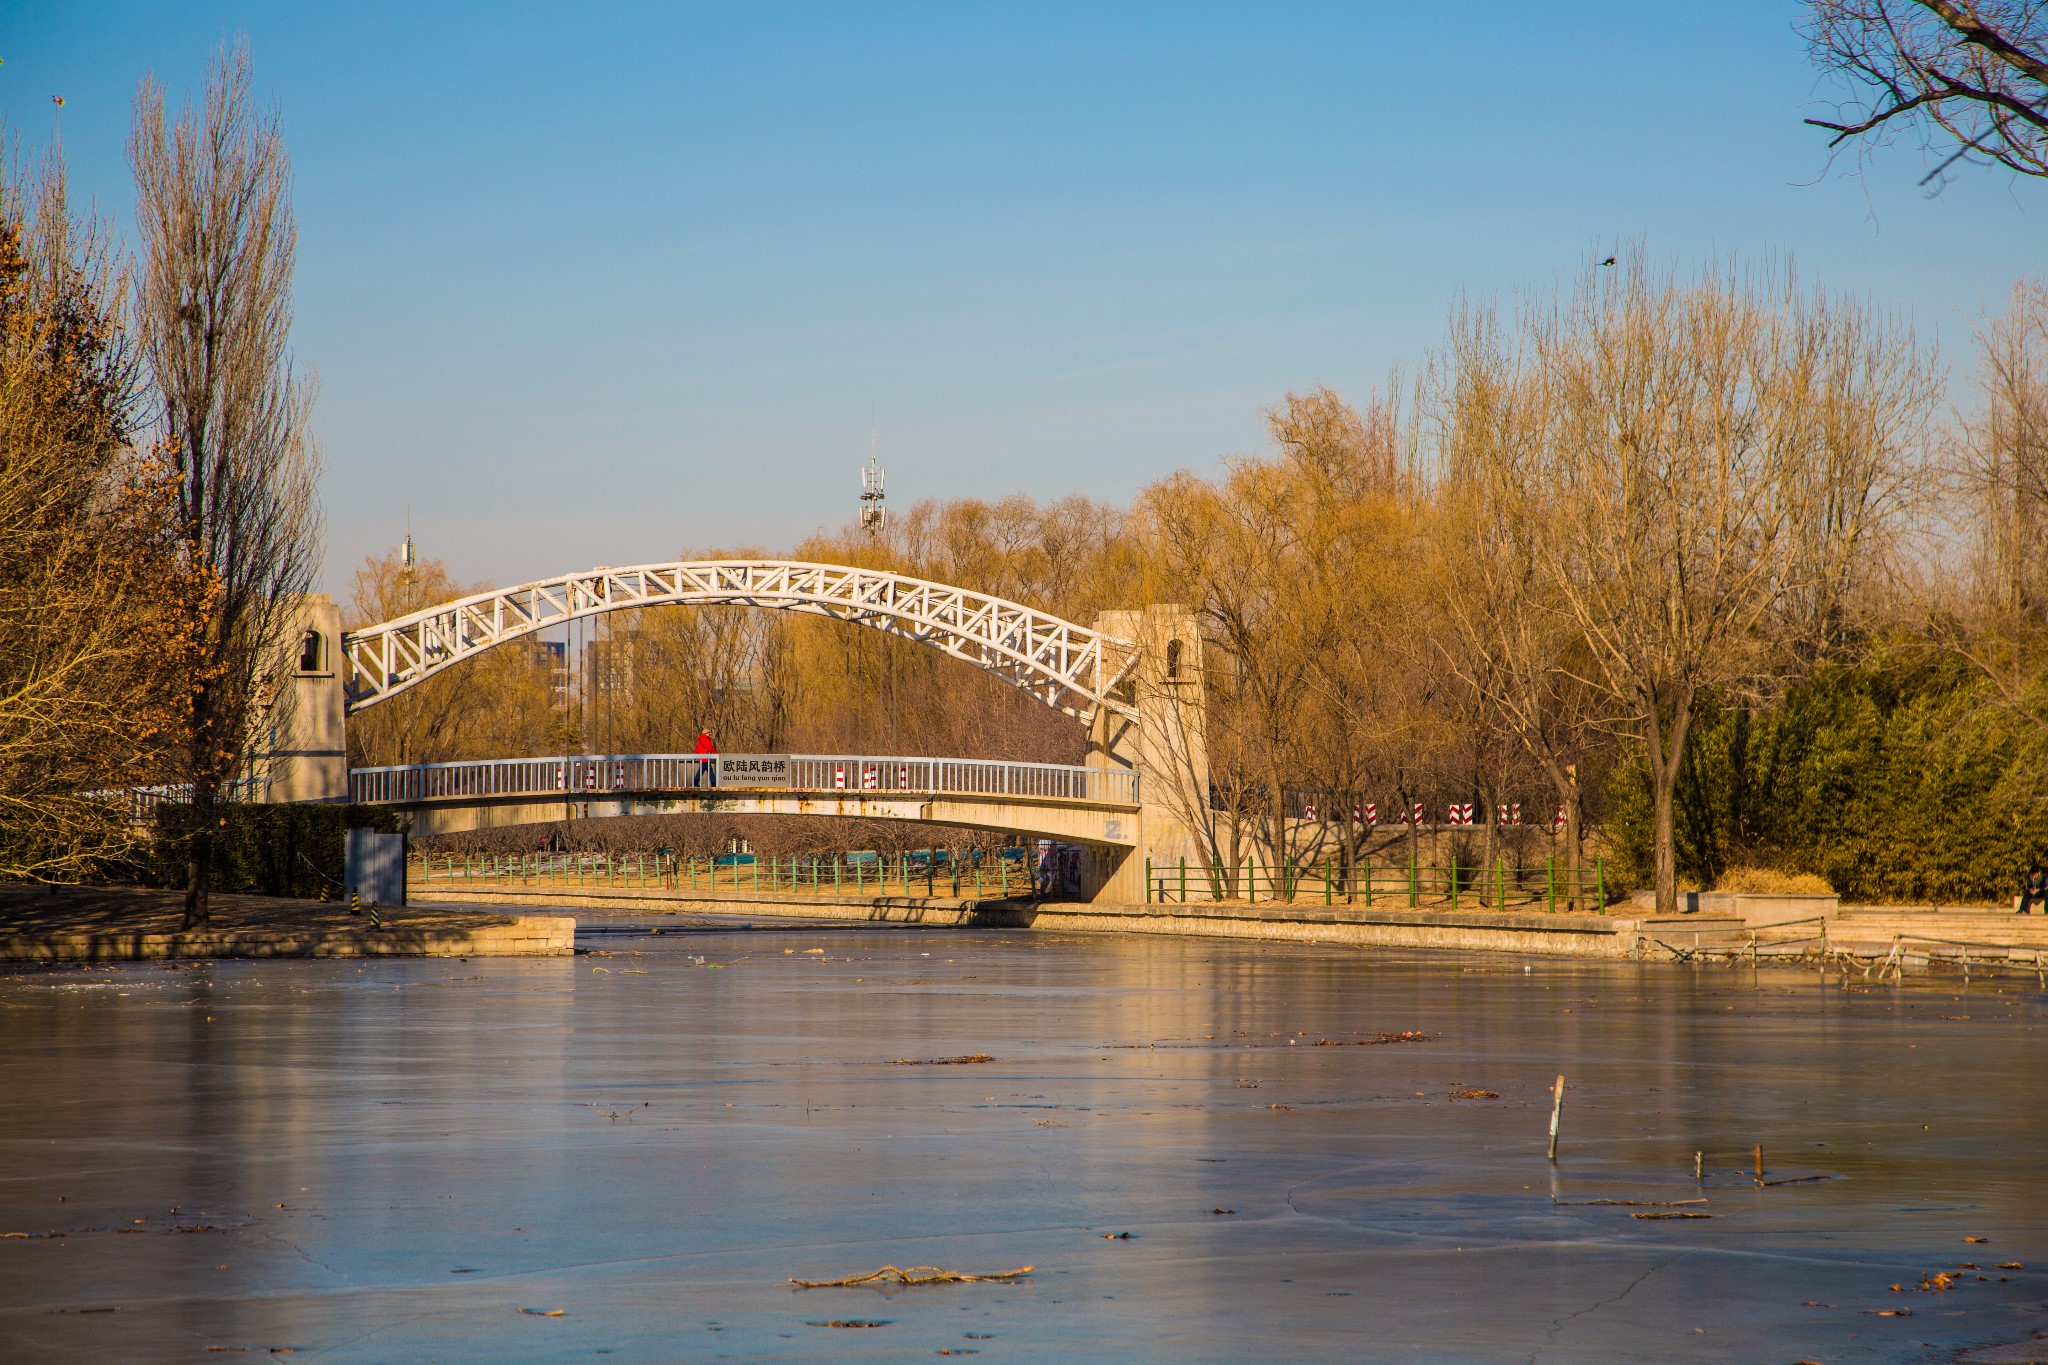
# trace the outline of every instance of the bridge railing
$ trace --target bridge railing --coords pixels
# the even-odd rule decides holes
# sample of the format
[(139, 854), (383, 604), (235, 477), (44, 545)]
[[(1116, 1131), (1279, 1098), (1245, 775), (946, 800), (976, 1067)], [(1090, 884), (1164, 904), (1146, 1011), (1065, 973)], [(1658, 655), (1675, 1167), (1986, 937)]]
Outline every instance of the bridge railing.
[[(722, 790), (770, 790), (877, 795), (948, 794), (1030, 798), (1137, 806), (1138, 777), (1127, 771), (1070, 765), (871, 755), (666, 755), (583, 755), (409, 765), (350, 770), (349, 795), (353, 802), (388, 803), (560, 794), (566, 799)], [(738, 771), (776, 774), (771, 778), (738, 776)]]

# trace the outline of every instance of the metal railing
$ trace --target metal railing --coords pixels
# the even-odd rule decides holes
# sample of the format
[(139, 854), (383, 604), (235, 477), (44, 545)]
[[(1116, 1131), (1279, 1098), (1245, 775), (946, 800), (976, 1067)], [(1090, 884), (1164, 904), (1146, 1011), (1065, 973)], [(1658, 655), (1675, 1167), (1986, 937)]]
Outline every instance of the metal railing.
[[(348, 779), (351, 802), (392, 803), (559, 794), (566, 800), (660, 793), (705, 794), (712, 790), (863, 794), (944, 794), (1017, 797), (1128, 806), (1138, 805), (1138, 775), (1117, 769), (983, 760), (852, 755), (692, 755), (670, 754), (542, 757), (353, 769)], [(757, 768), (761, 760), (786, 760), (787, 783), (730, 780), (728, 769), (744, 759)]]
[(1312, 903), (1411, 908), (1498, 910), (1523, 907), (1548, 912), (1577, 909), (1605, 915), (1609, 897), (1603, 858), (1576, 870), (1551, 857), (1541, 867), (1509, 866), (1503, 858), (1493, 864), (1461, 863), (1454, 855), (1448, 866), (1425, 865), (1411, 860), (1375, 863), (1369, 856), (1346, 865), (1332, 858), (1320, 863), (1271, 865), (1245, 860), (1235, 865), (1182, 860), (1175, 864), (1145, 860), (1146, 902), (1242, 901), (1246, 903)]
[[(189, 805), (192, 798), (192, 786), (187, 783), (132, 787), (116, 792), (93, 792), (89, 796), (125, 802), (132, 823), (145, 824), (153, 819), (158, 808), (166, 804)], [(222, 804), (261, 804), (268, 800), (269, 777), (260, 775), (221, 783), (216, 792), (216, 800)]]
[(670, 853), (537, 852), (506, 855), (415, 853), (409, 857), (408, 883), (430, 900), (435, 889), (452, 891), (531, 888), (698, 893), (799, 893), (810, 895), (1008, 898), (1035, 894), (1033, 867), (1024, 860), (947, 850), (928, 850), (922, 853), (877, 854), (872, 852), (779, 857), (682, 855)]

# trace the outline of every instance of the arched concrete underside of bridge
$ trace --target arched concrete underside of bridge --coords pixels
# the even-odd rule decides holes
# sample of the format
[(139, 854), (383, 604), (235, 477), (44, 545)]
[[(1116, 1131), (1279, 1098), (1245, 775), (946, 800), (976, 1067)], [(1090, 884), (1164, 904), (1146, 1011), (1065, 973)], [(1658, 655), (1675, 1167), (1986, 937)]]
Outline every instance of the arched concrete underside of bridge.
[(859, 794), (756, 792), (625, 794), (566, 801), (560, 795), (434, 800), (395, 805), (411, 816), (414, 837), (427, 837), (556, 821), (673, 814), (818, 816), (834, 818), (915, 822), (1082, 845), (1090, 857), (1082, 875), (1085, 887), (1097, 888), (1112, 884), (1142, 841), (1141, 808), (1010, 797), (939, 795), (876, 796)]

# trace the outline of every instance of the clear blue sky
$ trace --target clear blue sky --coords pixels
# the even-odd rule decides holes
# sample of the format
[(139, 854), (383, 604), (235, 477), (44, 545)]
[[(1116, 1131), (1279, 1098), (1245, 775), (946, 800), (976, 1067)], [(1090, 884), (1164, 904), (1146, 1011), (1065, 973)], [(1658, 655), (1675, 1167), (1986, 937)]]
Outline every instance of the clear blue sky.
[(1799, 124), (1818, 91), (1786, 3), (982, 5), (77, 4), (0, 0), (0, 114), (31, 151), (52, 133), (54, 93), (76, 188), (126, 227), (131, 194), (122, 155), (135, 84), (152, 69), (178, 95), (195, 89), (218, 42), (245, 32), (294, 159), (301, 238), (296, 355), (320, 377), (330, 587), (402, 536), (407, 505), (423, 551), (497, 583), (722, 544), (779, 547), (852, 513), (874, 412), (893, 503), (929, 496), (1082, 493), (1119, 500), (1161, 473), (1260, 445), (1260, 407), (1318, 380), (1357, 395), (1434, 347), (1455, 298), (1550, 290), (1595, 252), (1632, 237), (1677, 263), (1714, 253), (1793, 253), (1807, 278), (1900, 308), (1965, 366), (1970, 321), (2023, 275), (2048, 269), (2048, 185), (1977, 171), (1932, 201), (1919, 194), (1917, 149), (1879, 154), (1862, 178), (1827, 171), (1821, 136)]

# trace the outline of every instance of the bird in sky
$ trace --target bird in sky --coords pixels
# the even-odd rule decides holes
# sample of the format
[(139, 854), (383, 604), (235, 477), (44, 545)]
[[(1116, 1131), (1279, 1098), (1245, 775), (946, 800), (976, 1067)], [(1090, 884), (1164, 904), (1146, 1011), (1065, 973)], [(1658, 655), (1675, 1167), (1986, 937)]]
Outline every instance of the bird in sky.
[(1610, 267), (1615, 265), (1617, 260), (1616, 256), (1610, 255), (1598, 264), (1603, 267)]

